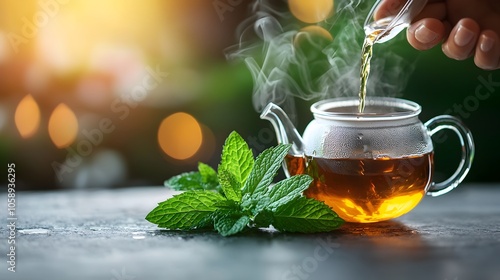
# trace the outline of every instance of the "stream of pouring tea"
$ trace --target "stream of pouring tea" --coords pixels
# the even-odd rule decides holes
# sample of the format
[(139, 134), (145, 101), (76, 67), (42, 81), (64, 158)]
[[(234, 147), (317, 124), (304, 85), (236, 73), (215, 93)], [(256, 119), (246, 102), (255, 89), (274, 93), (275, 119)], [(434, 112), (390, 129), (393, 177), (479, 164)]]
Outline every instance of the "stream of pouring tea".
[(359, 104), (358, 112), (363, 113), (365, 108), (365, 104), (367, 85), (368, 79), (370, 72), (370, 65), (371, 59), (373, 55), (373, 47), (377, 33), (373, 33), (371, 34), (367, 35), (364, 41), (362, 51), (361, 64), (360, 81)]
[[(371, 59), (373, 55), (373, 47), (378, 39), (378, 35), (384, 31), (389, 25), (390, 19), (383, 19), (373, 25), (369, 27), (364, 40), (362, 51), (361, 61), (360, 82), (359, 101), (359, 105), (358, 112), (363, 113), (365, 108), (366, 98), (367, 85), (368, 79), (370, 72)], [(387, 30), (385, 34), (390, 34), (393, 30)], [(384, 34), (382, 37), (386, 35)]]

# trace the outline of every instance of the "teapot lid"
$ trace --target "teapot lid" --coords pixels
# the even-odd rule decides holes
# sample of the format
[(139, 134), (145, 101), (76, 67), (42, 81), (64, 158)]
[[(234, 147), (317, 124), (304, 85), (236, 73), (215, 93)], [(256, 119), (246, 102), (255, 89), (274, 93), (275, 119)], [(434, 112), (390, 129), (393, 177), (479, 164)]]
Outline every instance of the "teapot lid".
[(385, 97), (372, 97), (366, 99), (366, 106), (363, 113), (359, 113), (358, 109), (359, 103), (359, 99), (351, 97), (346, 98), (336, 98), (324, 100), (314, 103), (311, 107), (311, 111), (316, 117), (331, 120), (369, 121), (398, 120), (411, 118), (419, 115), (421, 111), (421, 106), (414, 102), (404, 99)]

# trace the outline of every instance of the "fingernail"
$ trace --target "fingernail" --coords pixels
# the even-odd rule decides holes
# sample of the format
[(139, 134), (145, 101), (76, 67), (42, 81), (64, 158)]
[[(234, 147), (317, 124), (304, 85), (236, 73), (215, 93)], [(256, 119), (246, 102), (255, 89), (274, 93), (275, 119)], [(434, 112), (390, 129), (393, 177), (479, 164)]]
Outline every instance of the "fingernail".
[(420, 43), (427, 44), (433, 42), (438, 36), (438, 34), (428, 28), (423, 24), (422, 23), (415, 31), (415, 37)]
[(485, 35), (482, 35), (481, 38), (480, 48), (482, 52), (489, 52), (493, 47), (495, 43), (495, 40)]
[(474, 37), (474, 32), (473, 32), (464, 26), (463, 25), (459, 27), (454, 37), (454, 40), (455, 44), (461, 47), (463, 47), (467, 45), (471, 42)]

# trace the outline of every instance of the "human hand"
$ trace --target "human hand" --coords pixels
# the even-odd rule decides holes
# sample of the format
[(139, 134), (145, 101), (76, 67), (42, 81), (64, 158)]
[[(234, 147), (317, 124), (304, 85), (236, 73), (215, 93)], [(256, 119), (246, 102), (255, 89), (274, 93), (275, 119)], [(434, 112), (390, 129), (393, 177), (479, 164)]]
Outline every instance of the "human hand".
[[(474, 55), (475, 65), (483, 69), (490, 70), (500, 69), (500, 0), (429, 0), (426, 6), (409, 27), (407, 33), (407, 40), (413, 47), (419, 50), (427, 50), (441, 43), (444, 54), (453, 59), (464, 60)], [(402, 6), (407, 0), (385, 0), (380, 9), (381, 13), (387, 13), (387, 10)]]

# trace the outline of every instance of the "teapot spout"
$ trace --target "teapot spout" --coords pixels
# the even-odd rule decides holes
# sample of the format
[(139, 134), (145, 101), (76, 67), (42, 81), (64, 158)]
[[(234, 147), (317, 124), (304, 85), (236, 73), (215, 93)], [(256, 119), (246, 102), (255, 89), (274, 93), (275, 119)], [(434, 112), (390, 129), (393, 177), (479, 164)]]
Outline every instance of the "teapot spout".
[(295, 155), (300, 155), (304, 153), (304, 144), (301, 136), (287, 115), (280, 107), (273, 103), (269, 103), (265, 108), (261, 114), (260, 117), (271, 122), (275, 130), (279, 144), (292, 144), (292, 146), (289, 153)]

